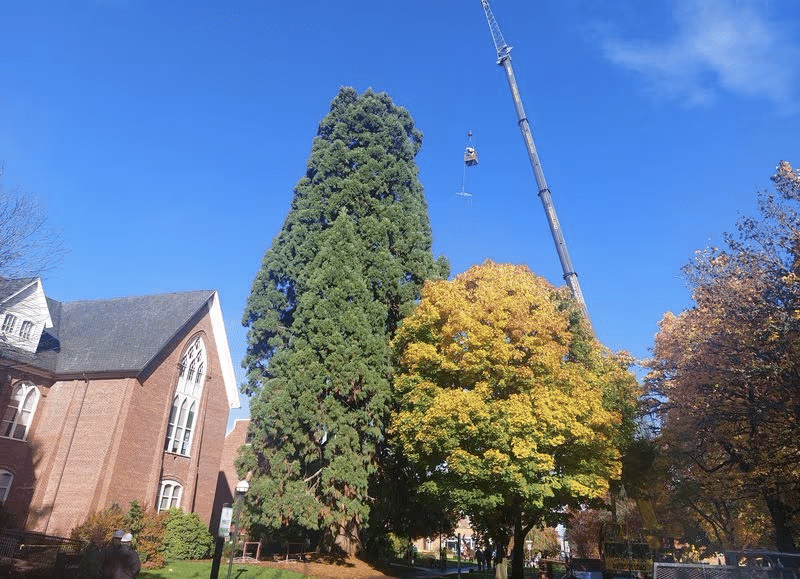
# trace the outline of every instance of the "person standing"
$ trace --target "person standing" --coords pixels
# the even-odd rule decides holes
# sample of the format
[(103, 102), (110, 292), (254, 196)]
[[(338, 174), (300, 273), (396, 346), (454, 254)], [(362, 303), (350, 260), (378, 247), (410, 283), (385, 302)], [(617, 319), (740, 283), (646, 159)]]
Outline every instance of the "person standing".
[(139, 572), (141, 567), (141, 563), (138, 554), (131, 545), (132, 537), (131, 533), (123, 533), (117, 542), (118, 531), (112, 540), (112, 545), (104, 551), (101, 569), (101, 579), (134, 579)]

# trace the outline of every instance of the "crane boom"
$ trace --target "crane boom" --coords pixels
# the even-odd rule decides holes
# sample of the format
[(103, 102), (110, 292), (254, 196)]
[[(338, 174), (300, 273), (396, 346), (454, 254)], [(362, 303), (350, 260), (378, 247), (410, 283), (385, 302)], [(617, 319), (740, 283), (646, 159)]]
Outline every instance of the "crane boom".
[(538, 194), (542, 203), (554, 241), (562, 268), (564, 278), (590, 329), (591, 325), (587, 307), (581, 290), (577, 275), (573, 267), (562, 231), (558, 220), (550, 191), (545, 180), (528, 120), (525, 113), (512, 66), (510, 52), (512, 48), (505, 40), (490, 7), (488, 0), (481, 0), (494, 43), (497, 55), (497, 64), (503, 66), (505, 70), (518, 118), (518, 122), (533, 170), (538, 189)]

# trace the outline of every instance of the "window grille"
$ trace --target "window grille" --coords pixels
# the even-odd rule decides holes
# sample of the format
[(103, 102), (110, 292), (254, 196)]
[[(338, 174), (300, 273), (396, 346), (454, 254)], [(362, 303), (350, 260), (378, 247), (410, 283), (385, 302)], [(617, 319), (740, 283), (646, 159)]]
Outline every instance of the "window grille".
[(19, 335), (22, 338), (29, 341), (33, 327), (33, 322), (26, 320), (21, 324)]
[(172, 508), (180, 507), (180, 502), (182, 491), (182, 487), (178, 482), (171, 480), (165, 480), (161, 482), (161, 487), (159, 493), (158, 511), (163, 511)]
[(169, 418), (167, 438), (165, 442), (165, 451), (187, 456), (190, 454), (194, 428), (205, 380), (206, 364), (206, 354), (202, 338), (198, 338), (190, 344), (181, 360), (177, 387)]
[(16, 322), (17, 319), (15, 315), (8, 313), (10, 314), (6, 314), (3, 323), (1, 328), (0, 326), (0, 330), (5, 333), (13, 333)]

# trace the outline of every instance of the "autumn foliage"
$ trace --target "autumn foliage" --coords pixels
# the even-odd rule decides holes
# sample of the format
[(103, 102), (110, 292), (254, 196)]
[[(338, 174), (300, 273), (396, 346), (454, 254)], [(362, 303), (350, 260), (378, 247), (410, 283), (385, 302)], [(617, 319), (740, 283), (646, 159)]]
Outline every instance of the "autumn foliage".
[(660, 322), (648, 383), (654, 400), (659, 401), (663, 430), (659, 440), (669, 472), (667, 505), (673, 510), (680, 509), (701, 526), (712, 541), (725, 548), (763, 546), (794, 552), (800, 524), (800, 319), (800, 222), (797, 207), (800, 200), (800, 177), (783, 161), (774, 177), (777, 192), (759, 195), (760, 217), (741, 219), (736, 233), (725, 236), (725, 247), (702, 250), (685, 269), (695, 305), (677, 315), (667, 313)]
[(397, 370), (395, 382), (397, 407), (390, 430), (408, 457), (427, 466), (432, 490), (457, 496), (477, 528), (507, 529), (520, 549), (528, 529), (554, 521), (562, 507), (605, 495), (609, 480), (620, 476), (620, 448), (630, 431), (630, 419), (635, 402), (636, 381), (626, 370), (624, 361), (604, 349), (585, 330), (568, 294), (554, 287), (526, 267), (486, 262), (448, 281), (426, 282), (420, 306), (402, 323), (394, 342)]

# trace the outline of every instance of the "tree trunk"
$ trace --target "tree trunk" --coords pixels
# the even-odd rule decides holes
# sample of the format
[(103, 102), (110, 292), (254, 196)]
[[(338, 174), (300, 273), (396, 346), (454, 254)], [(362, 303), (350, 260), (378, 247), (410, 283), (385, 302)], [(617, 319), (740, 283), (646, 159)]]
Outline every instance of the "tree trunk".
[(765, 501), (771, 517), (775, 532), (776, 549), (781, 552), (792, 553), (797, 552), (797, 548), (794, 540), (793, 531), (789, 521), (790, 515), (790, 507), (781, 499), (778, 490), (764, 489), (763, 493)]
[(616, 481), (612, 480), (609, 485), (610, 503), (611, 523), (617, 523), (617, 500), (620, 494), (621, 485), (621, 481)]
[(361, 547), (360, 538), (360, 527), (357, 522), (351, 520), (336, 527), (330, 528), (325, 531), (320, 542), (320, 551), (327, 553), (331, 553), (337, 550), (348, 555), (354, 555), (359, 552)]
[(510, 579), (524, 579), (524, 549), (525, 539), (532, 526), (522, 526), (521, 513), (518, 513), (515, 519), (514, 526), (514, 530), (512, 554), (512, 565)]

